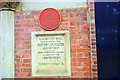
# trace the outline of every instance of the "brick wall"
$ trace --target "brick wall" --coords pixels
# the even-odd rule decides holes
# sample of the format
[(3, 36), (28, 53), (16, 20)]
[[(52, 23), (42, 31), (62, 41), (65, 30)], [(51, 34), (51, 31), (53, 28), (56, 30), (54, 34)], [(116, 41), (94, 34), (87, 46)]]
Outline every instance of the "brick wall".
[(91, 63), (91, 69), (92, 77), (94, 78), (98, 78), (98, 74), (97, 71), (98, 73), (97, 68), (97, 58), (96, 45), (96, 34), (95, 21), (95, 10), (94, 5), (95, 7), (94, 2), (94, 0), (93, 1), (91, 0), (93, 2), (88, 2), (88, 13), (90, 18), (89, 19), (90, 35), (90, 49)]
[[(68, 9), (63, 9), (57, 10), (60, 12), (62, 20), (60, 26), (55, 30), (58, 31), (65, 30), (69, 30), (70, 32), (70, 38), (71, 62), (71, 71), (72, 75), (68, 78), (88, 78), (97, 77), (97, 66), (96, 47), (96, 39), (95, 34), (94, 9), (94, 3), (88, 3), (87, 6), (88, 4), (87, 8)], [(31, 53), (31, 32), (34, 31), (43, 31), (45, 30), (41, 28), (39, 22), (39, 15), (41, 11), (24, 11), (20, 12), (16, 12), (15, 15), (15, 77), (18, 78), (32, 78), (32, 73), (31, 58), (32, 60)], [(63, 77), (59, 77), (60, 78), (64, 78), (64, 75)], [(57, 78), (59, 78), (58, 77), (54, 77)]]

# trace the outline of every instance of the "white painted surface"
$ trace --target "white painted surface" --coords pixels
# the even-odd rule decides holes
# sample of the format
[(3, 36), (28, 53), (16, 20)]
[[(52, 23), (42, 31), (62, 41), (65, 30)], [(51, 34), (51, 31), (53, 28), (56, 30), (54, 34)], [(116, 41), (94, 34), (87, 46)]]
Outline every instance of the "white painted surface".
[(86, 7), (86, 2), (22, 2), (22, 10), (41, 10), (46, 8), (50, 8), (61, 9), (71, 8), (75, 8)]
[(85, 2), (87, 0), (20, 0), (23, 2)]
[(2, 41), (1, 43), (1, 35), (2, 29), (1, 25), (2, 27), (1, 22), (2, 24), (1, 15), (1, 11), (0, 13), (0, 68), (1, 66), (0, 71), (0, 80), (1, 80), (2, 76), (2, 56), (1, 52), (2, 54), (1, 50), (2, 52), (2, 46), (1, 48), (2, 44), (1, 46)]
[(4, 78), (13, 78), (14, 76), (14, 12), (10, 11), (1, 11), (0, 14), (1, 14), (0, 21), (1, 19), (0, 24), (1, 24), (0, 27), (0, 58), (1, 62), (0, 65), (2, 65), (2, 71), (0, 71), (2, 74), (1, 73), (3, 79)]
[[(0, 0), (4, 2), (5, 1), (14, 2), (18, 1), (25, 2), (86, 2), (86, 0)], [(89, 1), (93, 2), (91, 1), (100, 2), (119, 2), (120, 0), (87, 0)]]

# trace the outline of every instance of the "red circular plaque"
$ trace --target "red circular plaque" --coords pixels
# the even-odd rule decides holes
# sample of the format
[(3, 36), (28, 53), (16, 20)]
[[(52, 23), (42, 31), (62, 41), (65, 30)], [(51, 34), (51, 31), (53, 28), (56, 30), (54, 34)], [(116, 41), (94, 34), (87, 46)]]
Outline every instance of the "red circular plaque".
[(45, 9), (40, 13), (40, 17), (39, 18), (41, 27), (46, 30), (53, 30), (57, 28), (60, 24), (60, 15), (58, 11), (52, 8), (46, 8), (48, 9)]

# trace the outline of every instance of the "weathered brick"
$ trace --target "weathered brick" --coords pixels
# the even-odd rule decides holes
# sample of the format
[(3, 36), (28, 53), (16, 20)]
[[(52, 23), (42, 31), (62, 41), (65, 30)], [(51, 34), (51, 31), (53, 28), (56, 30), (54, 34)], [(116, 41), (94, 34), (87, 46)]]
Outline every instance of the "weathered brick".
[(21, 72), (31, 72), (31, 68), (21, 68)]
[(22, 59), (23, 63), (30, 63), (31, 61), (31, 59), (23, 59), (23, 61)]

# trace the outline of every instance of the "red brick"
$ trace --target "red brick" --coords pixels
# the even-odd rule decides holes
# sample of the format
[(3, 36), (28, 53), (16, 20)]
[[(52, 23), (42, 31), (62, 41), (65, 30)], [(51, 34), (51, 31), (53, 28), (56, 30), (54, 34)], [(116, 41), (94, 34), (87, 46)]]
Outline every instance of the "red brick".
[(93, 24), (92, 22), (91, 26), (95, 26), (94, 22)]
[(95, 57), (91, 58), (95, 61), (97, 61), (97, 58)]
[(82, 17), (82, 20), (85, 21), (87, 20), (87, 17)]
[(17, 45), (16, 44), (15, 49), (25, 49), (25, 46), (23, 45)]
[(18, 68), (16, 69), (15, 70), (16, 73), (20, 73), (21, 71), (22, 70)]
[(75, 53), (76, 51), (76, 49), (71, 49), (71, 53)]
[(93, 42), (97, 40), (96, 39), (92, 39)]
[(92, 5), (94, 4), (93, 0), (89, 3)]
[(72, 66), (75, 67), (76, 65), (76, 60), (72, 60)]
[(76, 58), (72, 58), (72, 62), (76, 62), (78, 60)]
[(83, 52), (83, 56), (88, 56), (90, 52), (91, 51), (87, 50)]
[(23, 63), (30, 63), (31, 61), (31, 59), (23, 59), (23, 61), (22, 59)]
[[(76, 65), (78, 66), (82, 66), (83, 62), (76, 62)], [(78, 67), (76, 67), (76, 68), (77, 68)]]
[(92, 54), (92, 56), (98, 56), (96, 54)]
[(22, 57), (20, 55), (16, 55), (15, 58), (19, 58), (18, 59)]
[(76, 76), (77, 72), (72, 72), (72, 76)]
[(21, 61), (21, 59), (20, 58), (16, 58), (15, 61), (16, 63), (20, 63)]
[(93, 75), (97, 75), (96, 71), (94, 74), (93, 72)]
[(71, 68), (72, 71), (76, 71), (76, 68), (74, 67)]
[(24, 72), (31, 72), (31, 68), (21, 68), (21, 71)]
[(76, 43), (72, 44), (71, 45), (72, 50), (73, 49), (78, 47), (78, 44)]
[(81, 77), (79, 78), (84, 78), (85, 77), (83, 72), (81, 71), (82, 72), (78, 72), (75, 74), (79, 77), (77, 78)]
[(81, 58), (83, 54), (77, 53), (76, 56), (80, 58), (80, 56)]
[(15, 77), (17, 78), (21, 78), (22, 77), (20, 73), (15, 73)]
[(25, 50), (25, 53), (31, 53), (31, 50)]
[(31, 76), (31, 75), (30, 71), (28, 74), (28, 72), (26, 73), (22, 72), (24, 73), (21, 73), (21, 76), (24, 78)]
[(94, 11), (96, 9), (91, 8), (90, 11)]
[(21, 68), (22, 66), (22, 64), (21, 63), (17, 63), (16, 61), (15, 67), (17, 68)]
[(83, 62), (82, 65), (85, 66), (90, 66), (90, 63), (88, 62)]
[(70, 26), (76, 27), (75, 24), (75, 22), (70, 22)]
[(90, 59), (88, 58), (77, 58), (77, 62), (89, 62)]
[(71, 53), (71, 57), (76, 57), (76, 53)]
[(92, 50), (92, 53), (96, 53), (96, 50)]
[(97, 64), (97, 61), (94, 61), (94, 64)]
[(70, 13), (70, 15), (69, 13), (70, 17), (75, 17), (75, 13)]
[(22, 66), (23, 67), (27, 67), (25, 68), (30, 67), (31, 67), (31, 64), (27, 64), (23, 63)]
[(85, 77), (90, 76), (90, 71), (89, 73), (88, 71), (84, 73), (84, 76), (87, 76)]
[(66, 26), (60, 26), (60, 29), (63, 30), (67, 30), (69, 28)]
[(90, 32), (93, 34), (96, 34), (96, 32), (94, 31)]

